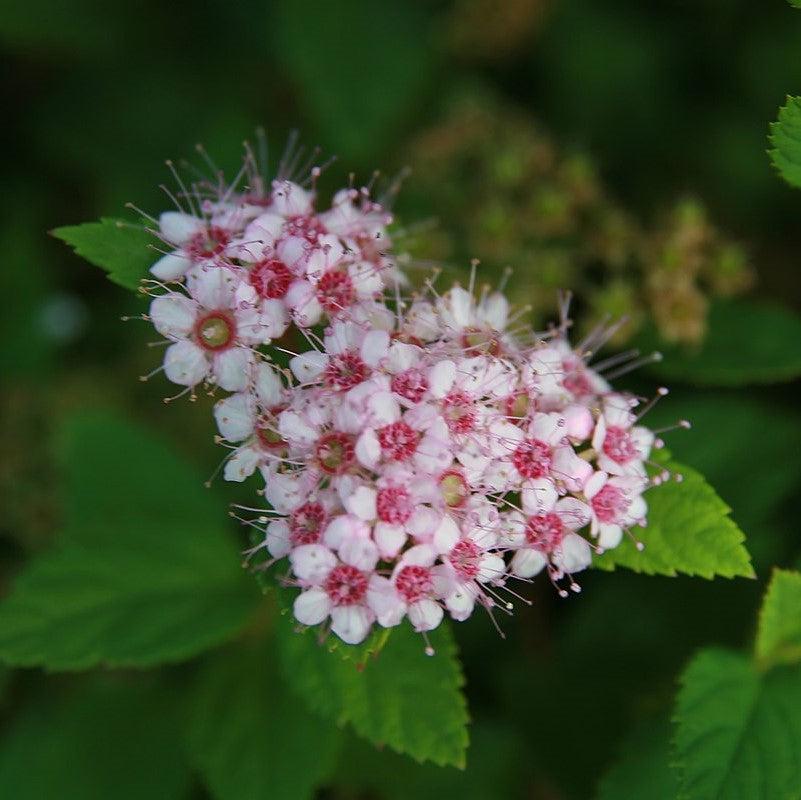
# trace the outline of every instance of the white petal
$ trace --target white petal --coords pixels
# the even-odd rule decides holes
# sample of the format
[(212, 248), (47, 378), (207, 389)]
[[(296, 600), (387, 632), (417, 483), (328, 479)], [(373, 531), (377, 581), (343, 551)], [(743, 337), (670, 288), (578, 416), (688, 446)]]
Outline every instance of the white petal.
[(528, 480), (524, 483), (521, 492), (521, 497), (523, 510), (530, 515), (534, 515), (540, 513), (546, 513), (552, 510), (558, 498), (558, 494), (554, 483), (550, 480), (546, 478)]
[(355, 454), (358, 461), (364, 466), (370, 469), (374, 468), (379, 462), (381, 453), (381, 447), (375, 432), (373, 429), (367, 429), (358, 437), (355, 447)]
[(361, 486), (350, 494), (344, 504), (346, 508), (350, 513), (363, 520), (367, 521), (375, 519), (377, 514), (376, 507), (377, 491), (367, 486)]
[(230, 442), (239, 442), (249, 437), (254, 432), (255, 414), (255, 405), (251, 395), (244, 393), (238, 393), (217, 402), (214, 408), (214, 415), (220, 435)]
[(523, 548), (515, 553), (511, 561), (510, 568), (511, 572), (515, 575), (522, 578), (529, 578), (539, 573), (543, 569), (547, 562), (546, 557), (538, 551), (531, 548)]
[(361, 346), (361, 357), (365, 364), (373, 368), (378, 367), (381, 361), (387, 357), (390, 339), (388, 333), (382, 330), (371, 330), (365, 336)]
[(206, 308), (214, 310), (227, 309), (232, 307), (236, 290), (239, 280), (231, 270), (225, 267), (204, 267), (195, 269), (188, 277), (188, 287), (193, 298)]
[(367, 603), (376, 615), (379, 623), (384, 627), (392, 627), (397, 625), (401, 622), (406, 611), (406, 605), (399, 596), (391, 582), (386, 578), (374, 574), (369, 580), (367, 595)]
[(282, 385), (281, 380), (277, 372), (268, 364), (261, 362), (257, 366), (255, 372), (255, 388), (257, 396), (262, 405), (267, 408), (273, 408), (280, 403), (282, 395)]
[(576, 534), (569, 534), (564, 537), (560, 546), (554, 554), (554, 563), (567, 573), (574, 573), (582, 570), (590, 566), (592, 559), (592, 551), (588, 542), (582, 537)]
[(355, 537), (360, 537), (367, 538), (370, 534), (370, 528), (361, 520), (349, 514), (339, 514), (328, 523), (323, 533), (323, 541), (325, 545), (337, 551), (345, 540)]
[(438, 362), (428, 372), (428, 376), (429, 388), (432, 395), (437, 398), (443, 398), (451, 389), (454, 383), (456, 376), (456, 364), (452, 361), (447, 360)]
[(421, 544), (412, 547), (404, 553), (398, 567), (410, 565), (419, 566), (431, 566), (435, 562), (437, 555), (436, 551), (430, 546), (425, 544)]
[(330, 571), (336, 566), (337, 562), (336, 556), (327, 548), (318, 544), (310, 544), (297, 547), (290, 553), (290, 560), (294, 574), (302, 581), (311, 584), (321, 584)]
[(373, 534), (374, 540), (379, 550), (381, 558), (388, 560), (394, 559), (407, 540), (407, 536), (402, 526), (382, 522), (378, 522), (374, 527)]
[(431, 599), (423, 599), (408, 606), (407, 614), (410, 621), (415, 630), (419, 632), (432, 630), (438, 626), (442, 620), (444, 613), (440, 605)]
[(598, 543), (601, 548), (605, 550), (613, 549), (619, 545), (622, 539), (623, 533), (621, 526), (607, 523), (600, 523), (598, 527), (599, 531), (598, 538)]
[(331, 610), (331, 602), (326, 592), (318, 588), (311, 588), (297, 596), (293, 605), (293, 613), (296, 619), (301, 623), (305, 625), (316, 625), (323, 621), (328, 615)]
[(290, 532), (289, 526), (286, 520), (281, 519), (268, 523), (266, 531), (266, 538), (267, 548), (270, 554), (274, 558), (282, 558), (288, 555), (291, 549)]
[(459, 585), (457, 589), (445, 598), (445, 604), (452, 618), (458, 621), (463, 621), (470, 617), (474, 609), (475, 603), (475, 593), (472, 588), (472, 585), (466, 584)]
[(331, 630), (347, 644), (357, 644), (365, 639), (374, 620), (374, 615), (367, 607), (360, 605), (346, 605), (333, 608), (331, 612)]
[(270, 211), (286, 217), (305, 215), (312, 211), (313, 195), (298, 185), (287, 180), (278, 180), (274, 182), (271, 197)]
[(261, 454), (253, 446), (245, 446), (237, 449), (231, 457), (226, 461), (223, 474), (226, 481), (241, 482), (253, 474), (261, 461)]
[(318, 379), (325, 370), (328, 364), (328, 356), (324, 353), (316, 351), (308, 351), (292, 358), (289, 363), (290, 368), (297, 379), (303, 383)]
[(460, 530), (456, 521), (449, 515), (445, 514), (434, 532), (432, 542), (433, 546), (438, 553), (445, 553), (449, 552), (460, 538)]
[(162, 212), (159, 218), (159, 226), (161, 234), (167, 241), (177, 245), (184, 244), (196, 234), (205, 229), (204, 221), (191, 215), (175, 211)]
[(481, 559), (479, 565), (479, 572), (477, 578), (480, 582), (495, 582), (501, 580), (506, 573), (506, 565), (503, 558), (495, 554), (485, 554)]
[(262, 301), (260, 308), (260, 314), (259, 321), (261, 325), (264, 338), (269, 339), (277, 339), (288, 329), (290, 319), (288, 310), (282, 300), (269, 298)]
[(609, 476), (606, 472), (599, 471), (592, 474), (592, 476), (584, 483), (584, 494), (588, 499), (592, 499), (603, 487), (606, 483)]
[(154, 298), (150, 306), (149, 315), (157, 331), (168, 338), (183, 338), (188, 337), (194, 326), (197, 315), (197, 304), (188, 297), (175, 293), (171, 293)]
[(175, 252), (166, 254), (159, 259), (151, 266), (150, 271), (156, 278), (162, 281), (173, 281), (183, 276), (192, 265), (192, 260), (179, 251)]
[(247, 387), (250, 373), (250, 368), (254, 360), (254, 354), (249, 348), (241, 347), (234, 347), (213, 356), (213, 372), (217, 383), (223, 390), (236, 392), (243, 390)]
[(590, 507), (586, 504), (572, 497), (567, 497), (560, 500), (556, 505), (554, 510), (562, 520), (564, 525), (571, 530), (577, 530), (585, 526), (590, 521), (592, 514)]
[(360, 536), (349, 536), (344, 539), (341, 544), (339, 550), (339, 554), (340, 558), (343, 562), (363, 571), (373, 571), (379, 558), (378, 547), (368, 538)]
[(166, 377), (174, 383), (186, 386), (194, 386), (202, 381), (208, 373), (209, 364), (202, 349), (191, 342), (184, 340), (171, 345), (165, 353), (164, 368)]

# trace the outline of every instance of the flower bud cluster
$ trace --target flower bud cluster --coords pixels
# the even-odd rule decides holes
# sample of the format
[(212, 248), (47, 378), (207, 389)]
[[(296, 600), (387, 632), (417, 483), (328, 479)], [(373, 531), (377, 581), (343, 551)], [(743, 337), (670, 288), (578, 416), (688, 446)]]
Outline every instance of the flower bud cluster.
[[(652, 479), (645, 470), (651, 449), (662, 444), (639, 420), (649, 404), (610, 388), (602, 364), (594, 368), (587, 363), (610, 331), (599, 328), (576, 347), (569, 345), (566, 303), (559, 326), (538, 334), (520, 323), (502, 292), (455, 286), (439, 293), (430, 279), (422, 292), (404, 297), (386, 229), (391, 215), (365, 191), (346, 189), (336, 194), (329, 211), (316, 212), (313, 192), (284, 179), (259, 198), (230, 192), (191, 211), (166, 212), (159, 218), (160, 236), (172, 248), (154, 265), (149, 318), (168, 343), (162, 367), (168, 379), (192, 392), (201, 384), (225, 391), (213, 409), (220, 440), (230, 451), (224, 463), (224, 479), (238, 482), (258, 474), (266, 507), (241, 520), (259, 532), (251, 556), (264, 556), (261, 564), (285, 563), (285, 583), (298, 588), (293, 610), (298, 623), (328, 629), (349, 645), (363, 641), (374, 626), (395, 627), (405, 619), (424, 636), (447, 616), (462, 622), (479, 606), (493, 616), (511, 610), (514, 583), (544, 573), (563, 595), (580, 590), (574, 576), (589, 566), (595, 555), (619, 545), (626, 532), (646, 523), (645, 489), (668, 476), (660, 469)], [(621, 359), (611, 358), (606, 371), (621, 372)]]

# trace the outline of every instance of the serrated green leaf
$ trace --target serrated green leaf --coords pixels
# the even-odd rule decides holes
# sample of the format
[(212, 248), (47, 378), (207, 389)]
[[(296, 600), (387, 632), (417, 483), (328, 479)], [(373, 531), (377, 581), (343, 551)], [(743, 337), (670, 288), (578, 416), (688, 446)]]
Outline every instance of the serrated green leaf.
[(801, 0), (788, 0), (789, 3), (792, 7), (797, 8), (801, 8)]
[(52, 231), (52, 235), (60, 239), (72, 247), (78, 255), (107, 272), (110, 280), (125, 288), (136, 290), (139, 286), (141, 279), (147, 277), (150, 268), (159, 256), (152, 247), (155, 241), (153, 235), (141, 227), (118, 219), (101, 218), (100, 222), (94, 222), (71, 226), (60, 227)]
[(115, 680), (85, 685), (67, 697), (55, 698), (53, 689), (40, 695), (12, 724), (0, 744), (0, 796), (15, 800), (110, 800), (178, 800), (185, 797), (191, 780), (180, 744), (179, 723), (174, 688), (151, 682), (133, 684), (128, 677), (124, 682)]
[(792, 186), (801, 188), (801, 97), (788, 96), (785, 105), (780, 108), (777, 122), (771, 123), (770, 128), (769, 141), (772, 147), (769, 151), (771, 161), (783, 179)]
[(216, 800), (261, 800), (267, 798), (302, 800), (313, 796), (315, 789), (333, 768), (341, 734), (332, 724), (321, 723), (286, 687), (278, 675), (271, 650), (262, 642), (244, 647), (232, 648), (213, 656), (199, 674), (193, 690), (188, 729), (188, 752)]
[(649, 720), (638, 724), (624, 740), (620, 758), (599, 783), (597, 800), (632, 800), (636, 798), (647, 798), (651, 800), (675, 800), (678, 787), (676, 776), (670, 765), (671, 761), (670, 738), (671, 731), (669, 719)]
[(405, 625), (393, 631), (384, 648), (363, 667), (332, 656), (327, 647), (318, 643), (313, 634), (296, 632), (288, 615), (283, 615), (278, 624), (278, 650), (287, 684), (315, 711), (339, 724), (349, 723), (359, 735), (380, 746), (385, 745), (400, 753), (409, 755), (419, 761), (430, 761), (440, 765), (464, 766), (468, 739), (466, 702), (461, 690), (464, 681), (454, 641), (448, 627), (443, 625), (429, 635), (436, 652), (434, 656), (425, 656), (423, 639)]
[(650, 372), (668, 381), (683, 382), (698, 386), (723, 387), (778, 383), (792, 380), (801, 375), (801, 351), (796, 344), (801, 338), (801, 318), (787, 309), (773, 303), (748, 300), (716, 300), (711, 305), (708, 323), (708, 334), (700, 346), (669, 345), (658, 340), (652, 331), (641, 336), (640, 347), (644, 350), (661, 350), (664, 359), (648, 368)]
[(788, 664), (801, 662), (801, 573), (778, 569), (774, 572), (761, 608), (755, 649), (757, 657), (764, 665), (780, 663)]
[(637, 535), (645, 547), (641, 552), (630, 539), (625, 538), (618, 547), (603, 554), (595, 560), (595, 566), (606, 569), (624, 566), (638, 572), (674, 576), (679, 572), (709, 578), (716, 576), (731, 577), (754, 577), (749, 555), (743, 544), (744, 535), (729, 515), (731, 510), (699, 473), (691, 468), (663, 457), (667, 468), (683, 477), (682, 482), (670, 481), (649, 490), (645, 496), (648, 502), (647, 528), (637, 530)]
[(326, 141), (341, 155), (363, 157), (373, 154), (392, 137), (396, 137), (409, 111), (429, 84), (433, 51), (427, 42), (427, 19), (420, 5), (388, 0), (379, 5), (366, 4), (358, 0), (340, 0), (336, 3), (319, 3), (315, 5), (313, 26), (309, 24), (308, 9), (293, 0), (281, 0), (276, 5), (274, 52), (283, 63), (288, 77), (302, 89), (299, 98)]
[(226, 532), (224, 506), (209, 493), (191, 467), (150, 434), (109, 414), (78, 415), (66, 427), (62, 460), (66, 471), (65, 530), (56, 548), (34, 559), (20, 574), (9, 597), (0, 606), (0, 660), (16, 666), (44, 666), (53, 670), (84, 669), (97, 664), (108, 666), (146, 666), (185, 659), (232, 636), (247, 621), (258, 595), (255, 588), (242, 572), (233, 538)]
[(761, 675), (749, 660), (738, 654), (723, 650), (710, 649), (699, 652), (683, 674), (675, 712), (676, 731), (674, 745), (682, 800), (797, 800), (801, 793), (801, 669), (781, 667)]

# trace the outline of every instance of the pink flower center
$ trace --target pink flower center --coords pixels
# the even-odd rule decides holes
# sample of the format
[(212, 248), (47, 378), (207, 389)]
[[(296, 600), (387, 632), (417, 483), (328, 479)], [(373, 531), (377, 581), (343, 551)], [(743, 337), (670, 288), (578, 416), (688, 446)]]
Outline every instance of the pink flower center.
[(624, 493), (619, 487), (607, 483), (590, 501), (596, 516), (600, 522), (607, 523), (614, 523), (622, 517), (628, 508), (629, 502)]
[(469, 494), (469, 489), (465, 476), (456, 470), (447, 470), (439, 477), (439, 484), (443, 500), (448, 507), (454, 508), (462, 506)]
[(521, 443), (512, 455), (513, 464), (522, 477), (533, 479), (547, 476), (551, 467), (552, 455), (552, 449), (547, 443), (536, 439), (529, 439)]
[(386, 523), (395, 524), (404, 524), (411, 517), (413, 510), (408, 491), (404, 488), (399, 486), (389, 486), (378, 491), (376, 504), (378, 519)]
[(388, 460), (404, 461), (413, 455), (417, 447), (419, 436), (407, 423), (400, 421), (383, 427), (377, 430), (377, 437), (383, 453)]
[(482, 553), (478, 546), (472, 540), (464, 539), (456, 543), (450, 552), (448, 558), (460, 581), (464, 582), (474, 580), (477, 576), (479, 572), (479, 564)]
[(197, 233), (191, 238), (187, 246), (187, 250), (191, 259), (197, 261), (211, 258), (218, 255), (223, 252), (230, 239), (230, 233), (225, 229), (221, 227), (212, 225), (205, 230)]
[[(582, 397), (593, 394), (593, 388), (585, 372), (580, 369), (576, 369), (567, 372), (563, 380), (563, 384), (564, 388), (576, 397)], [(568, 368), (567, 363), (564, 368)]]
[(355, 293), (352, 281), (347, 272), (335, 270), (324, 274), (317, 286), (317, 299), (329, 314), (337, 314), (352, 306), (355, 300)]
[(341, 391), (347, 391), (362, 382), (368, 377), (370, 370), (355, 350), (349, 350), (331, 357), (325, 371), (324, 380), (330, 388)]
[(346, 471), (353, 462), (355, 457), (354, 446), (351, 437), (344, 433), (334, 432), (321, 438), (318, 442), (316, 448), (316, 454), (320, 468), (328, 474), (339, 475)]
[(249, 274), (249, 280), (259, 296), (264, 299), (279, 299), (285, 296), (294, 277), (288, 267), (278, 259), (270, 258), (261, 261), (254, 265)]
[(611, 459), (620, 464), (624, 464), (637, 457), (638, 452), (630, 432), (618, 426), (611, 426), (607, 428), (603, 444), (603, 452)]
[(320, 236), (326, 233), (326, 229), (320, 220), (314, 215), (298, 215), (288, 218), (285, 224), (286, 235), (306, 239), (310, 244), (315, 244)]
[(422, 371), (415, 368), (411, 368), (392, 377), (391, 386), (392, 391), (402, 397), (415, 403), (419, 403), (422, 399), (428, 389), (428, 383), (426, 378)]
[(236, 324), (232, 315), (222, 311), (214, 311), (199, 318), (195, 325), (195, 337), (198, 344), (204, 349), (210, 351), (219, 351), (227, 349), (234, 341), (236, 334)]
[(355, 567), (345, 564), (341, 564), (331, 570), (322, 586), (332, 602), (336, 606), (359, 604), (363, 599), (367, 591), (368, 583), (367, 575)]
[(327, 516), (325, 510), (319, 502), (308, 502), (293, 511), (290, 518), (290, 536), (293, 546), (318, 543)]
[(527, 519), (525, 531), (525, 537), (530, 546), (544, 553), (551, 553), (561, 542), (565, 532), (565, 528), (560, 516), (553, 512), (548, 513), (541, 513)]
[(395, 585), (398, 592), (405, 601), (411, 604), (431, 595), (433, 591), (433, 583), (429, 567), (410, 565), (402, 568), (398, 573), (395, 579)]
[(442, 400), (442, 413), (449, 430), (457, 434), (469, 432), (474, 428), (477, 415), (474, 400), (466, 393), (459, 390), (453, 390)]

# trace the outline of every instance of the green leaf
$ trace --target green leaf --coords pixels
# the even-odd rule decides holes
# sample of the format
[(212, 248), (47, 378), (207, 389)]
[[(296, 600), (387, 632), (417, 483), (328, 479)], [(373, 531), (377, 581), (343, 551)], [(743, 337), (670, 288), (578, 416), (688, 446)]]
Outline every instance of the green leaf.
[(749, 660), (739, 654), (717, 649), (706, 649), (697, 655), (683, 674), (675, 712), (676, 730), (674, 744), (682, 800), (798, 800), (801, 792), (801, 669), (781, 667), (761, 675)]
[(360, 0), (340, 0), (335, 3), (315, 3), (312, 25), (308, 8), (292, 0), (280, 0), (276, 9), (274, 52), (283, 62), (288, 78), (298, 84), (298, 96), (327, 144), (341, 155), (362, 158), (374, 154), (391, 139), (398, 136), (403, 124), (430, 83), (433, 50), (427, 41), (428, 21), (420, 5), (388, 0), (380, 4), (366, 4)]
[(333, 725), (321, 723), (285, 686), (277, 674), (272, 652), (263, 643), (230, 649), (213, 656), (204, 666), (194, 687), (188, 731), (188, 749), (195, 765), (204, 778), (213, 796), (219, 800), (260, 800), (264, 798), (308, 799), (333, 768), (341, 734)]
[[(796, 188), (801, 188), (801, 97), (787, 96), (785, 105), (779, 111), (778, 121), (770, 124), (769, 141), (772, 147), (769, 151), (771, 162), (785, 181)], [(797, 7), (801, 7), (795, 3), (791, 3)]]
[(0, 606), (0, 660), (15, 666), (45, 666), (50, 669), (84, 669), (99, 664), (110, 666), (146, 666), (185, 659), (230, 637), (245, 624), (257, 600), (257, 590), (241, 570), (239, 553), (226, 529), (224, 505), (206, 490), (189, 465), (146, 431), (108, 414), (77, 415), (66, 428), (62, 458), (66, 472), (65, 528), (58, 546), (31, 561), (19, 576), (9, 597)]
[(650, 366), (649, 371), (668, 381), (685, 382), (700, 386), (736, 386), (777, 383), (792, 380), (801, 375), (801, 351), (796, 344), (801, 338), (801, 318), (777, 304), (748, 300), (717, 300), (711, 305), (706, 339), (697, 347), (670, 345), (657, 341), (654, 334), (644, 336), (640, 343), (642, 349), (659, 349), (663, 355), (662, 361)]
[(671, 768), (670, 733), (669, 719), (647, 721), (635, 726), (630, 735), (626, 736), (621, 749), (621, 758), (600, 781), (596, 800), (630, 800), (634, 798), (647, 798), (651, 800), (673, 800), (677, 797), (678, 786), (675, 773)]
[(419, 761), (431, 761), (439, 765), (464, 766), (468, 741), (466, 701), (461, 691), (464, 681), (452, 635), (448, 627), (443, 625), (429, 635), (436, 652), (434, 656), (425, 656), (423, 639), (405, 625), (393, 631), (384, 648), (363, 667), (333, 656), (327, 647), (319, 645), (312, 632), (296, 633), (287, 613), (279, 621), (278, 636), (279, 655), (287, 683), (315, 711), (339, 724), (349, 723), (359, 735), (380, 746), (385, 745), (400, 753), (409, 755)]
[(141, 279), (147, 277), (150, 268), (158, 258), (158, 253), (153, 250), (154, 236), (142, 227), (116, 219), (102, 218), (99, 222), (85, 223), (80, 225), (60, 227), (52, 231), (52, 235), (60, 239), (72, 247), (78, 255), (107, 272), (110, 280), (123, 287), (133, 290), (138, 289)]
[(792, 7), (801, 9), (801, 0), (788, 0), (789, 3)]
[(86, 684), (65, 698), (54, 697), (53, 686), (20, 713), (0, 743), (0, 796), (17, 800), (110, 800), (177, 800), (185, 797), (189, 787), (189, 771), (180, 746), (179, 723), (174, 688), (151, 683), (132, 682), (128, 679)]
[(756, 655), (763, 664), (790, 663), (801, 663), (801, 573), (778, 569), (774, 572), (760, 611), (756, 645)]
[(641, 573), (674, 576), (679, 572), (709, 578), (716, 576), (731, 577), (754, 577), (749, 555), (743, 544), (744, 534), (729, 517), (730, 509), (696, 470), (671, 460), (663, 453), (658, 453), (659, 459), (667, 468), (683, 477), (682, 482), (670, 481), (648, 490), (645, 496), (648, 502), (648, 523), (646, 528), (637, 530), (636, 534), (645, 546), (640, 552), (631, 540), (625, 537), (618, 547), (603, 554), (594, 561), (595, 566), (610, 570), (618, 566), (624, 566)]

